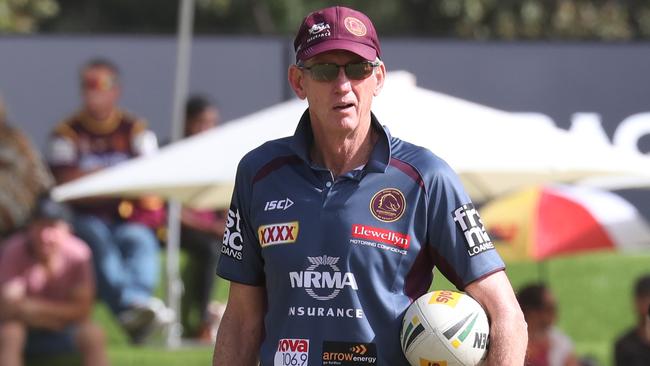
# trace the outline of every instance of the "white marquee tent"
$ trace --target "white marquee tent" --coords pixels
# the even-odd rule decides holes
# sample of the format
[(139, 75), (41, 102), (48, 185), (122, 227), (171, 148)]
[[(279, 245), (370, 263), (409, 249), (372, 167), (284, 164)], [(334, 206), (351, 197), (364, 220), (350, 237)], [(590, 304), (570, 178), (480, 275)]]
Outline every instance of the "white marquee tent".
[[(417, 87), (413, 76), (405, 72), (391, 72), (388, 76), (383, 93), (374, 101), (373, 110), (381, 122), (386, 125), (394, 136), (428, 148), (448, 162), (460, 176), (471, 197), (478, 202), (530, 184), (559, 181), (566, 182), (592, 177), (630, 175), (647, 177), (650, 173), (650, 159), (621, 151), (607, 145), (595, 144), (557, 128), (547, 121), (509, 113)], [(296, 99), (284, 102), (231, 122), (212, 131), (171, 144), (153, 155), (136, 159), (58, 187), (54, 191), (55, 198), (65, 200), (95, 195), (139, 195), (143, 193), (153, 193), (178, 200), (194, 207), (224, 207), (228, 205), (237, 164), (244, 154), (268, 140), (293, 134), (299, 117), (306, 107), (306, 102)]]

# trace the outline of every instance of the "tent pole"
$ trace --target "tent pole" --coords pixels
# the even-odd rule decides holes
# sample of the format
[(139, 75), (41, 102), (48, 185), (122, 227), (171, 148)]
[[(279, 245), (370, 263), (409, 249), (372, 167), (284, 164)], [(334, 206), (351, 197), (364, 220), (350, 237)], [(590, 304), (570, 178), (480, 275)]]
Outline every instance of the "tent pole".
[[(172, 142), (180, 140), (183, 136), (184, 114), (184, 103), (187, 98), (189, 81), (193, 24), (194, 12), (194, 0), (179, 0), (179, 7), (175, 84), (174, 93), (171, 138)], [(168, 211), (167, 254), (166, 268), (167, 278), (167, 294), (168, 306), (176, 313), (176, 319), (167, 329), (166, 342), (167, 348), (176, 348), (180, 346), (181, 342), (182, 327), (180, 322), (181, 306), (182, 284), (179, 273), (180, 222), (181, 204), (175, 200), (170, 200)]]

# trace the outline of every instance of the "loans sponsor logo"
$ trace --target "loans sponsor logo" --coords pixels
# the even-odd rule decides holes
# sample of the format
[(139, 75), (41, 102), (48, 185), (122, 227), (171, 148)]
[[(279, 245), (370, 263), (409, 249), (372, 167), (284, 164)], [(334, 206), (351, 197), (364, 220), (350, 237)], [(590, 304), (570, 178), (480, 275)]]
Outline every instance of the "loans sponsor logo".
[(324, 341), (322, 349), (322, 366), (352, 366), (377, 365), (377, 354), (376, 345), (372, 343), (335, 342), (331, 341)]
[(455, 209), (451, 214), (451, 216), (465, 236), (465, 241), (467, 248), (467, 252), (469, 256), (473, 256), (488, 250), (494, 249), (494, 245), (490, 239), (488, 234), (485, 229), (478, 212), (472, 203), (469, 203)]
[(263, 225), (258, 228), (258, 237), (260, 245), (264, 248), (272, 245), (293, 243), (297, 240), (299, 229), (299, 221), (292, 221), (294, 222), (272, 224), (268, 225)]
[(432, 292), (431, 297), (428, 304), (443, 304), (453, 308), (455, 307), (462, 296), (461, 294), (456, 292), (445, 290), (436, 291)]
[(379, 220), (385, 222), (394, 222), (401, 218), (405, 210), (406, 205), (406, 201), (402, 192), (395, 188), (386, 188), (376, 193), (372, 198), (370, 202), (370, 210), (374, 217)]
[[(307, 257), (309, 264), (304, 271), (295, 271), (289, 272), (289, 279), (291, 287), (302, 289), (313, 299), (321, 301), (328, 301), (336, 298), (343, 289), (347, 288), (357, 291), (358, 287), (354, 274), (350, 272), (342, 272), (337, 265), (340, 258), (325, 255), (316, 257)], [(348, 318), (364, 318), (363, 310), (356, 308), (318, 306), (289, 306), (289, 316), (325, 317)]]
[(291, 199), (287, 197), (287, 198), (280, 200), (273, 200), (265, 202), (264, 211), (282, 210), (286, 210), (294, 205), (294, 203)]
[[(468, 314), (468, 315), (447, 329), (443, 331), (443, 334), (447, 340), (449, 340), (451, 344), (454, 348), (458, 348), (461, 344), (467, 340), (475, 324), (479, 314), (477, 313)], [(475, 348), (486, 349), (488, 342), (488, 333), (475, 332), (473, 347)]]
[(308, 366), (309, 352), (309, 339), (279, 339), (278, 346), (274, 359), (274, 366)]
[(242, 260), (243, 242), (241, 231), (241, 218), (238, 209), (234, 210), (230, 209), (227, 216), (223, 239), (223, 243), (221, 249), (222, 254), (241, 261)]

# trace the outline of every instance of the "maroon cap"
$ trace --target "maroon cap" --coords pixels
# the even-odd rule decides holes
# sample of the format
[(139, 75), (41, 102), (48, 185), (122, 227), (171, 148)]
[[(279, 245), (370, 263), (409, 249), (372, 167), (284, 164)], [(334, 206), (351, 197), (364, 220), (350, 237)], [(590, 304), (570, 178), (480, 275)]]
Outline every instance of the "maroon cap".
[(326, 51), (337, 50), (346, 50), (354, 53), (370, 61), (375, 60), (381, 53), (378, 37), (372, 22), (365, 14), (350, 8), (335, 6), (310, 13), (303, 21), (294, 40), (294, 49), (296, 53), (296, 62), (304, 61)]

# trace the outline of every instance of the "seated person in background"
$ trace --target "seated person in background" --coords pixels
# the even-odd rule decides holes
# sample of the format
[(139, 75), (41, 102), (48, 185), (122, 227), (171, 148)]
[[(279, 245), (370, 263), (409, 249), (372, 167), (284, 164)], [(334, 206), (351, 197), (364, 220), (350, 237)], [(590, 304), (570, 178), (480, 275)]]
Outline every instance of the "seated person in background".
[(574, 346), (570, 339), (555, 326), (557, 314), (557, 306), (555, 298), (545, 284), (540, 283), (528, 285), (520, 289), (517, 294), (517, 298), (522, 310), (528, 326), (528, 343), (525, 366), (580, 366), (579, 360), (574, 353)]
[(615, 344), (615, 366), (645, 366), (650, 365), (650, 273), (637, 279), (634, 289), (634, 303), (636, 312), (637, 322), (635, 326), (618, 338)]
[(38, 195), (49, 188), (54, 183), (50, 173), (42, 161), (38, 151), (20, 130), (7, 124), (4, 106), (0, 98), (0, 228), (0, 241), (6, 238), (14, 231), (22, 227), (26, 222)]
[[(174, 314), (161, 300), (152, 296), (159, 279), (160, 245), (154, 233), (145, 223), (127, 220), (136, 209), (155, 210), (163, 207), (163, 203), (155, 197), (148, 197), (126, 204), (123, 200), (108, 198), (90, 198), (75, 201), (71, 203), (75, 212), (74, 227), (76, 234), (89, 245), (93, 253), (99, 296), (110, 308), (129, 335), (133, 343), (141, 343), (157, 326), (173, 321)], [(84, 64), (80, 74), (81, 93), (83, 101), (82, 109), (58, 125), (50, 136), (48, 150), (48, 159), (57, 183), (63, 183), (125, 161), (136, 156), (151, 153), (158, 149), (156, 136), (147, 128), (144, 122), (119, 108), (117, 104), (120, 94), (120, 83), (118, 68), (108, 60), (96, 59)]]
[[(210, 210), (201, 210), (183, 207), (181, 215), (181, 247), (190, 255), (190, 262), (186, 269), (185, 279), (189, 277), (194, 286), (183, 294), (182, 321), (186, 334), (201, 341), (210, 342), (214, 341), (216, 323), (220, 317), (218, 304), (209, 304), (216, 276), (216, 266), (220, 252), (219, 250), (225, 227), (225, 212)], [(219, 110), (205, 98), (200, 96), (193, 96), (186, 102), (185, 129), (185, 137), (191, 136), (208, 130), (217, 126), (219, 122)], [(191, 324), (190, 318), (193, 310), (197, 310), (199, 317), (199, 322), (198, 326)]]
[(102, 330), (90, 320), (95, 287), (90, 250), (83, 242), (71, 234), (68, 223), (72, 213), (65, 207), (43, 195), (38, 201), (27, 228), (9, 239), (0, 261), (0, 363), (4, 366), (22, 365), (23, 355), (43, 355), (57, 353), (81, 352), (84, 366), (103, 366), (108, 364), (106, 356)]

